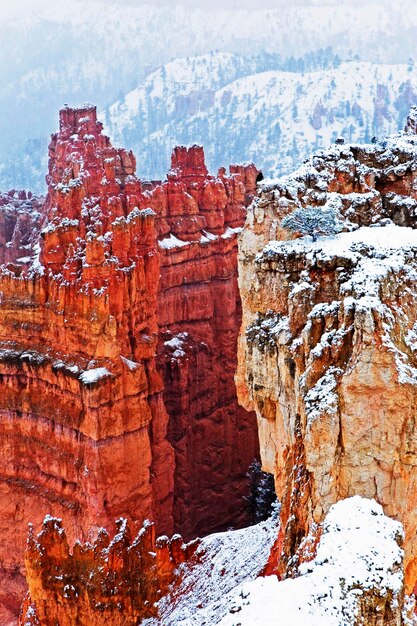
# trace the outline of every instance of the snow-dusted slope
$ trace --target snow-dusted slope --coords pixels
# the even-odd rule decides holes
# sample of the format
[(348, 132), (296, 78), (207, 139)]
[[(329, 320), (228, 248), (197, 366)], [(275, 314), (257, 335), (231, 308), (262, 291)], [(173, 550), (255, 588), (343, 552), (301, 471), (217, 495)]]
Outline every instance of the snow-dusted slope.
[(181, 583), (172, 594), (162, 599), (159, 604), (159, 618), (144, 621), (144, 626), (197, 626), (217, 624), (227, 613), (232, 606), (237, 587), (244, 582), (254, 580), (266, 564), (273, 543), (277, 535), (277, 520), (271, 518), (265, 522), (245, 529), (211, 535), (203, 539), (197, 553), (198, 562), (192, 566), (185, 564), (180, 566)]
[[(300, 577), (279, 582), (276, 576), (258, 577), (268, 558), (272, 543), (277, 535), (276, 521), (272, 519), (252, 527), (206, 537), (199, 548), (197, 564), (180, 566), (181, 582), (172, 593), (159, 602), (159, 618), (144, 621), (145, 626), (215, 626), (307, 626), (348, 626), (371, 623), (366, 619), (377, 614), (391, 616), (391, 624), (399, 624), (403, 600), (403, 551), (400, 546), (403, 535), (401, 524), (385, 516), (381, 506), (374, 501), (356, 496), (336, 503), (330, 510), (323, 524), (322, 533), (315, 558), (299, 567)], [(306, 539), (306, 544), (313, 545), (315, 529), (312, 536)], [(405, 619), (404, 624), (411, 626), (412, 622)]]
[[(399, 546), (402, 536), (402, 525), (384, 516), (382, 507), (373, 501), (356, 496), (339, 502), (331, 508), (326, 518), (322, 536), (314, 560), (300, 566), (300, 577), (279, 582), (276, 577), (259, 578), (246, 584), (239, 590), (231, 613), (220, 622), (222, 626), (314, 626), (347, 626), (357, 624), (370, 624), (369, 619), (380, 613), (381, 624), (400, 624), (403, 583), (402, 561), (403, 551)], [(387, 622), (390, 611), (392, 621)]]
[(251, 63), (237, 56), (218, 54), (189, 59), (178, 59), (150, 76), (124, 98), (110, 107), (102, 116), (114, 140), (130, 147), (137, 153), (139, 173), (145, 177), (159, 177), (167, 169), (171, 147), (176, 144), (200, 143), (205, 146), (208, 162), (212, 170), (233, 161), (252, 160), (269, 176), (276, 176), (292, 170), (316, 148), (329, 146), (340, 134), (348, 141), (370, 141), (374, 135), (379, 137), (403, 127), (410, 105), (417, 102), (417, 70), (412, 64), (392, 65), (352, 62), (328, 70), (303, 74), (279, 71), (251, 73)]
[(238, 78), (252, 73), (255, 68), (255, 63), (247, 58), (228, 53), (212, 53), (196, 57), (175, 59), (152, 73), (121, 100), (110, 106), (103, 119), (110, 127), (115, 140), (121, 143), (131, 140), (134, 134), (144, 137), (159, 129), (161, 125), (170, 120), (178, 120), (193, 112), (197, 113), (206, 109), (213, 105), (216, 91)]

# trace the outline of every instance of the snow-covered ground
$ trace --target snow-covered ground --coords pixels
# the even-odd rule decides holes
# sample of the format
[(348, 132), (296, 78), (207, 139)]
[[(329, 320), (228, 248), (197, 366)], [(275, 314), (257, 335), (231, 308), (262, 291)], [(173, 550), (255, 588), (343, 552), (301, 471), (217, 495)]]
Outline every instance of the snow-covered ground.
[(392, 607), (398, 606), (401, 601), (403, 582), (402, 562), (403, 552), (399, 545), (403, 533), (401, 524), (383, 515), (382, 507), (374, 501), (356, 496), (339, 502), (331, 508), (326, 518), (316, 557), (310, 562), (300, 565), (300, 577), (279, 582), (276, 577), (259, 578), (243, 585), (237, 591), (231, 612), (220, 622), (221, 626), (345, 626), (361, 623), (355, 620), (360, 602), (368, 593), (383, 599), (392, 593)]
[[(401, 227), (392, 224), (384, 226), (363, 227), (351, 232), (345, 232), (330, 236), (321, 236), (314, 243), (309, 235), (292, 241), (270, 241), (257, 258), (271, 258), (275, 252), (280, 254), (301, 253), (306, 253), (322, 260), (329, 259), (336, 256), (347, 255), (354, 261), (358, 261), (365, 256), (362, 252), (366, 246), (367, 250), (374, 248), (375, 258), (370, 255), (366, 257), (365, 261), (370, 261), (376, 264), (381, 263), (385, 266), (392, 264), (392, 259), (387, 260), (382, 256), (387, 256), (394, 252), (403, 255), (410, 249), (417, 248), (417, 229)], [(404, 264), (404, 259), (402, 255), (398, 263)], [(369, 294), (369, 285), (364, 289)], [(373, 274), (367, 273), (370, 278)]]
[(268, 559), (271, 547), (277, 536), (277, 522), (273, 519), (245, 529), (212, 535), (203, 539), (198, 552), (198, 562), (192, 566), (182, 565), (180, 569), (182, 580), (176, 591), (159, 602), (159, 619), (145, 620), (144, 626), (215, 626), (312, 626), (354, 626), (360, 601), (369, 595), (382, 599), (392, 594), (391, 606), (395, 609), (402, 602), (403, 582), (402, 558), (404, 553), (400, 546), (403, 535), (401, 524), (385, 516), (381, 506), (374, 501), (356, 496), (336, 503), (330, 510), (323, 525), (323, 531), (315, 559), (300, 566), (298, 578), (279, 581), (275, 576), (257, 577)]
[(197, 553), (199, 563), (191, 567), (187, 564), (180, 566), (181, 584), (174, 593), (161, 600), (159, 608), (160, 615), (158, 619), (145, 620), (144, 626), (198, 626), (217, 624), (233, 605), (237, 586), (246, 581), (254, 580), (258, 575), (266, 563), (273, 543), (277, 536), (277, 520), (272, 518), (267, 521), (245, 529), (211, 535), (203, 539)]

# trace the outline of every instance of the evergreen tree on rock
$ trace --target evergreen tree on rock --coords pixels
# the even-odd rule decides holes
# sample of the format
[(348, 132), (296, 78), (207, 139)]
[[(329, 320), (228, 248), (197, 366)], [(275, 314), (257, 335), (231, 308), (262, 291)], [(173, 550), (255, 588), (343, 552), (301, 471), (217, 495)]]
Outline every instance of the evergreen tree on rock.
[(338, 217), (338, 212), (333, 208), (311, 207), (297, 209), (283, 219), (281, 223), (282, 227), (294, 233), (299, 233), (303, 235), (310, 235), (315, 242), (319, 235), (334, 235), (341, 231), (341, 223)]

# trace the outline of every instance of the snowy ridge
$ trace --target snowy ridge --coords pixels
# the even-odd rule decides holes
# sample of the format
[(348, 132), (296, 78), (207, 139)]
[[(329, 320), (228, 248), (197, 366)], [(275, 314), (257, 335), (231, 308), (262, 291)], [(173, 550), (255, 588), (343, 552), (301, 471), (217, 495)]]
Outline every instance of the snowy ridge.
[(403, 581), (402, 563), (403, 552), (399, 545), (402, 540), (403, 532), (401, 524), (385, 516), (381, 506), (374, 501), (355, 496), (332, 505), (323, 525), (323, 533), (314, 560), (301, 565), (299, 569), (300, 577), (279, 582), (277, 578), (272, 576), (245, 583), (236, 595), (231, 613), (220, 622), (221, 626), (318, 626), (346, 626), (364, 622), (356, 622), (360, 604), (366, 604), (367, 594), (380, 599), (383, 606), (384, 599), (392, 594), (391, 606), (398, 609), (402, 599)]
[[(221, 54), (187, 59), (178, 59), (150, 76), (124, 98), (110, 107), (101, 117), (114, 141), (128, 146), (138, 154), (138, 171), (143, 177), (158, 178), (168, 167), (172, 145), (199, 143), (204, 145), (209, 168), (213, 171), (225, 163), (250, 160), (256, 163), (266, 176), (278, 176), (295, 169), (311, 152), (330, 145), (340, 136), (347, 141), (370, 142), (374, 135), (380, 137), (403, 128), (410, 103), (417, 102), (417, 73), (412, 65), (379, 65), (358, 62), (344, 63), (336, 68), (301, 74), (284, 71), (253, 72), (253, 65), (241, 57)], [(209, 71), (213, 76), (204, 85), (201, 81)]]
[[(88, 99), (104, 110), (116, 102), (124, 103), (126, 94), (139, 88), (156, 69), (187, 54), (191, 56), (207, 55), (215, 46), (223, 55), (236, 57), (223, 83), (223, 88), (239, 77), (264, 70), (259, 66), (250, 70), (251, 61), (239, 59), (248, 54), (280, 55), (282, 59), (296, 58), (320, 49), (325, 41), (343, 59), (351, 59), (353, 49), (362, 59), (374, 62), (406, 63), (415, 51), (414, 35), (417, 19), (413, 0), (387, 0), (383, 3), (367, 0), (361, 3), (351, 0), (331, 2), (277, 2), (272, 9), (260, 9), (248, 3), (231, 8), (219, 2), (198, 7), (188, 1), (185, 6), (178, 3), (165, 3), (161, 6), (138, 3), (122, 3), (109, 0), (104, 5), (93, 0), (74, 0), (70, 4), (59, 0), (42, 0), (32, 3), (18, 1), (0, 6), (0, 32), (4, 53), (0, 53), (0, 131), (2, 138), (0, 156), (0, 187), (25, 186), (38, 193), (43, 189), (48, 137), (55, 128), (56, 112), (66, 101), (73, 106)], [(177, 111), (189, 107), (187, 118), (199, 114), (210, 101), (201, 96), (202, 108), (195, 110), (195, 102), (183, 103)], [(145, 176), (155, 176), (147, 165), (153, 162), (147, 148), (138, 153), (148, 159), (141, 172)], [(157, 111), (159, 130), (170, 121), (161, 109)], [(234, 152), (232, 159), (225, 153), (223, 162), (242, 158), (241, 152)], [(134, 95), (126, 97), (128, 107), (136, 101)], [(157, 162), (158, 177), (167, 170)], [(177, 76), (186, 83), (188, 70)], [(269, 138), (272, 156), (277, 144)], [(141, 141), (132, 136), (132, 145), (137, 147)], [(147, 127), (147, 136), (156, 129)], [(222, 145), (227, 149), (228, 137)], [(197, 80), (195, 90), (202, 84)]]

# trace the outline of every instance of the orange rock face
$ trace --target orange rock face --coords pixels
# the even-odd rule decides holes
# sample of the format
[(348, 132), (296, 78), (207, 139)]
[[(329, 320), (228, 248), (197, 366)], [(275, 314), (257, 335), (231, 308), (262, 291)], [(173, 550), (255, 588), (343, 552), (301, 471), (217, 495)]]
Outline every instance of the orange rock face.
[[(12, 237), (1, 254), (10, 255), (0, 277), (1, 306), (0, 325), (0, 415), (3, 468), (0, 483), (1, 565), (10, 576), (21, 570), (28, 520), (39, 525), (47, 512), (64, 520), (70, 541), (87, 539), (100, 526), (112, 527), (114, 519), (122, 514), (140, 525), (146, 517), (155, 520), (160, 532), (172, 532), (172, 510), (174, 454), (166, 438), (167, 415), (162, 398), (162, 380), (154, 365), (158, 334), (156, 308), (159, 273), (154, 213), (150, 210), (139, 210), (141, 187), (134, 174), (134, 155), (114, 148), (102, 133), (93, 107), (79, 110), (64, 109), (60, 115), (60, 132), (51, 139), (47, 197), (43, 206), (39, 234), (31, 240), (24, 257), (33, 256), (30, 265), (20, 260), (26, 236), (22, 217), (17, 220)], [(17, 259), (10, 259), (11, 250), (16, 250)]]
[[(237, 239), (246, 213), (245, 204), (251, 199), (253, 188), (249, 185), (259, 172), (253, 165), (228, 178), (223, 171), (217, 178), (207, 175), (202, 147), (174, 149), (168, 181), (152, 191), (151, 204), (158, 216), (157, 223), (161, 276), (158, 300), (158, 320), (160, 331), (158, 350), (158, 364), (164, 380), (164, 400), (169, 416), (168, 438), (175, 450), (176, 462), (174, 486), (174, 526), (186, 539), (227, 528), (232, 520), (234, 525), (242, 525), (248, 522), (247, 509), (244, 498), (248, 487), (246, 472), (259, 450), (255, 415), (238, 406), (233, 378), (237, 364), (236, 347), (241, 318), (241, 308), (237, 282)], [(244, 171), (250, 182), (245, 186)]]
[(185, 545), (178, 534), (170, 542), (167, 537), (156, 538), (154, 525), (147, 522), (133, 541), (127, 520), (119, 519), (117, 523), (117, 533), (111, 541), (104, 529), (99, 530), (97, 538), (92, 544), (75, 543), (71, 553), (61, 519), (45, 518), (41, 532), (35, 537), (31, 528), (25, 555), (26, 570), (30, 589), (22, 608), (19, 623), (23, 626), (54, 626), (58, 623), (76, 626), (81, 624), (119, 626), (139, 623), (140, 619), (156, 616), (155, 604), (167, 590), (168, 586), (175, 581), (174, 570), (183, 562), (191, 559), (198, 545), (197, 541)]
[[(410, 120), (407, 134), (388, 138), (386, 142), (372, 146), (338, 146), (317, 155), (291, 177), (263, 185), (250, 210), (241, 241), (240, 270), (243, 316), (237, 385), (243, 406), (257, 412), (263, 467), (274, 474), (277, 494), (282, 503), (280, 536), (268, 568), (286, 576), (297, 566), (297, 549), (313, 523), (320, 523), (333, 503), (356, 494), (378, 500), (387, 515), (402, 521), (405, 529), (405, 562), (407, 591), (412, 590), (417, 580), (416, 507), (417, 467), (415, 456), (417, 371), (415, 334), (417, 329), (416, 274), (417, 243), (416, 214), (417, 149)], [(310, 236), (287, 242), (291, 234), (281, 228), (282, 218), (296, 208), (308, 206), (338, 209), (346, 230), (336, 238), (324, 237), (313, 243)]]
[(99, 527), (114, 528), (114, 520), (123, 515), (136, 530), (146, 518), (154, 521), (159, 534), (183, 528), (186, 538), (246, 521), (244, 497), (247, 487), (246, 470), (259, 451), (255, 417), (238, 406), (233, 379), (236, 362), (236, 342), (241, 312), (237, 283), (237, 239), (259, 170), (248, 165), (228, 177), (222, 170), (216, 178), (207, 173), (202, 148), (176, 148), (167, 182), (142, 186), (135, 174), (135, 159), (132, 153), (112, 147), (96, 117), (94, 106), (80, 109), (64, 108), (60, 113), (60, 131), (52, 137), (49, 154), (48, 193), (45, 202), (15, 191), (0, 197), (0, 420), (3, 469), (0, 478), (0, 549), (4, 622), (15, 613), (25, 585), (22, 575), (23, 552), (28, 522), (39, 525), (46, 513), (62, 518), (69, 541), (94, 539)]

